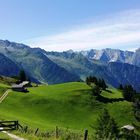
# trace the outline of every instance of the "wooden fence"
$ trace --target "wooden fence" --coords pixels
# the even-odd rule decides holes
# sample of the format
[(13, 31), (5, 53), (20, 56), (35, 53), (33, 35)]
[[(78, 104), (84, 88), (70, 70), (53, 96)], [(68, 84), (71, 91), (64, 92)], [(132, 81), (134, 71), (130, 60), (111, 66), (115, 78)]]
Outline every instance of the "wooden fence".
[(0, 121), (0, 131), (14, 130), (16, 130), (20, 127), (23, 127), (17, 122), (19, 121)]
[[(21, 126), (18, 121), (0, 121), (0, 131), (16, 130), (18, 130), (20, 127), (21, 129), (19, 130), (22, 130), (22, 132), (27, 133), (28, 131), (28, 126), (24, 127)], [(56, 125), (55, 134), (56, 139), (60, 138), (59, 137), (59, 129)], [(84, 135), (84, 136), (83, 140), (88, 140), (88, 130), (85, 130)], [(39, 128), (37, 128), (34, 133), (34, 135), (38, 135), (37, 134), (39, 130)], [(45, 134), (44, 135), (45, 137)]]

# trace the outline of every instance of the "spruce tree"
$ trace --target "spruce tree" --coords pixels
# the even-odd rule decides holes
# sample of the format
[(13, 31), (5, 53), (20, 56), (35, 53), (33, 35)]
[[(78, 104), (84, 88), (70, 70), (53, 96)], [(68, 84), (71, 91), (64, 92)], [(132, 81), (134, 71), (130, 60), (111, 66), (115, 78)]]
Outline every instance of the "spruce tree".
[(131, 85), (126, 85), (125, 87), (124, 85), (123, 93), (123, 97), (128, 101), (132, 101), (133, 98), (136, 92)]
[(99, 96), (101, 92), (101, 90), (99, 86), (97, 85), (95, 85), (92, 89), (92, 94), (95, 96)]
[(102, 89), (105, 90), (106, 90), (107, 86), (104, 80), (102, 78), (102, 82), (101, 86), (102, 84)]
[(133, 107), (134, 115), (138, 122), (139, 121), (140, 123), (140, 95), (137, 95), (134, 100)]
[(96, 77), (94, 75), (92, 78), (94, 84), (97, 84), (97, 80), (98, 81)]
[(90, 85), (90, 81), (89, 77), (86, 77), (86, 84), (89, 85)]
[(102, 114), (101, 114), (97, 120), (98, 124), (97, 123), (96, 134), (96, 139), (101, 140), (116, 139), (118, 139), (119, 135), (119, 130), (117, 125), (114, 119), (110, 117), (112, 116), (109, 115), (109, 112), (105, 109)]
[(22, 69), (19, 73), (19, 78), (20, 82), (26, 81), (27, 78), (26, 77), (25, 71), (23, 70)]
[(111, 139), (117, 139), (119, 136), (119, 129), (117, 124), (113, 118), (111, 118), (108, 125), (108, 129), (109, 135), (108, 134), (109, 139), (113, 140)]
[(123, 90), (124, 89), (122, 84), (120, 84), (118, 88), (118, 89)]
[(97, 85), (100, 87), (102, 87), (102, 80), (100, 79), (98, 79), (98, 81)]

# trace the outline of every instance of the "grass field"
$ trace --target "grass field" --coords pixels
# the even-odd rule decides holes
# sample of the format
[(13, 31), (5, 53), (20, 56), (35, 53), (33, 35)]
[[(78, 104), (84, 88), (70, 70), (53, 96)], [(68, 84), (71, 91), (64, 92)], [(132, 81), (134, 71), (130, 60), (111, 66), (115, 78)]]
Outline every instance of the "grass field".
[[(103, 103), (96, 100), (94, 96), (91, 96), (91, 92), (90, 87), (83, 83), (77, 82), (69, 83), (54, 85), (34, 87), (28, 89), (30, 93), (11, 92), (5, 100), (0, 105), (0, 120), (19, 120), (20, 124), (27, 125), (33, 129), (39, 128), (42, 130), (51, 130), (58, 126), (62, 128), (69, 128), (74, 130), (78, 132), (83, 132), (85, 128), (90, 130), (90, 134), (94, 132), (90, 127), (91, 123), (96, 129), (96, 120), (99, 114), (104, 109), (102, 108), (107, 108), (112, 116), (115, 118), (120, 127), (126, 124), (131, 124), (134, 120), (132, 112), (131, 103), (124, 101), (115, 102), (111, 103)], [(103, 91), (102, 96), (109, 98), (122, 98), (121, 92), (111, 87), (111, 92)]]
[(111, 89), (110, 87), (108, 91), (102, 91), (101, 95), (107, 98), (123, 98), (121, 91), (114, 89), (116, 88), (111, 87)]
[(1, 132), (0, 133), (0, 140), (14, 140), (12, 139), (8, 136), (6, 136), (8, 135)]

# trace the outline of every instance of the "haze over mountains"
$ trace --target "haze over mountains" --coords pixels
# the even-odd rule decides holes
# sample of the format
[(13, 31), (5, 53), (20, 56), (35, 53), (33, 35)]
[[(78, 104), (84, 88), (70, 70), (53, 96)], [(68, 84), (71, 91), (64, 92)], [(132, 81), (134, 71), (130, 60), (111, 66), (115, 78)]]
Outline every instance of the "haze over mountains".
[(77, 52), (73, 52), (72, 50), (64, 52), (48, 52), (42, 49), (38, 48), (31, 48), (23, 44), (16, 43), (10, 42), (6, 40), (0, 40), (0, 75), (11, 76), (17, 75), (20, 69), (24, 69), (33, 81), (40, 82), (46, 82), (50, 84), (60, 83), (74, 81), (85, 80), (86, 76), (93, 75), (102, 78), (109, 84), (116, 87), (120, 84), (132, 84), (135, 89), (138, 89), (140, 84), (140, 49), (136, 50), (136, 52), (125, 51), (109, 49), (97, 50), (93, 50)]

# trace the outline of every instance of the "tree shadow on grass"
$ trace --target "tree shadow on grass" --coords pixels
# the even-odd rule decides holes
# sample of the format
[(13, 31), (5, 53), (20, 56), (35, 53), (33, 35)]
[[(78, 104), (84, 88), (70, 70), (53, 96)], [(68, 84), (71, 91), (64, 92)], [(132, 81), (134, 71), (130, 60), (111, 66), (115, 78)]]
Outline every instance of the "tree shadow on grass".
[(107, 89), (105, 91), (109, 93), (112, 93), (112, 91)]
[[(123, 98), (108, 98), (104, 97), (99, 94), (98, 96), (95, 96), (97, 101), (104, 103), (110, 103), (122, 101), (126, 100)], [(92, 93), (91, 89), (87, 89), (83, 90), (74, 90), (74, 92), (79, 92), (83, 94), (92, 94)], [(81, 95), (81, 94), (77, 95), (73, 95), (71, 96), (79, 98)], [(112, 91), (108, 90), (106, 90), (107, 92), (112, 93)], [(90, 95), (93, 96), (95, 95)]]
[(96, 100), (98, 100), (100, 102), (107, 103), (111, 103), (115, 102), (124, 101), (126, 99), (122, 98), (107, 98), (100, 95), (98, 95), (97, 97), (96, 95)]

